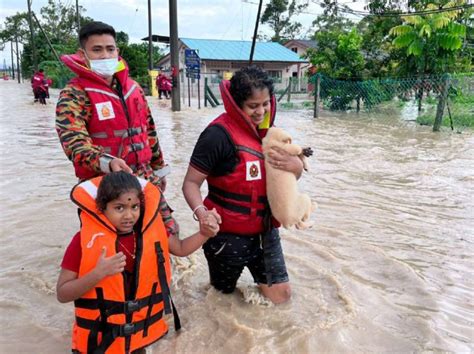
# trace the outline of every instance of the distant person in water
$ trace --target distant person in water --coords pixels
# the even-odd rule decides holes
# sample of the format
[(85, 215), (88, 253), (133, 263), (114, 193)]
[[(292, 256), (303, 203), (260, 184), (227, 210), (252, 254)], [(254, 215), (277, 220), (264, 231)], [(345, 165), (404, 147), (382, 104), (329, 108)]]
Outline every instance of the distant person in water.
[(44, 89), (44, 80), (45, 78), (43, 69), (39, 69), (38, 71), (33, 73), (33, 75), (31, 79), (31, 85), (33, 92), (34, 98), (34, 102), (46, 103), (44, 99), (46, 97), (41, 97)]
[(171, 79), (166, 76), (163, 72), (160, 72), (156, 80), (156, 83), (158, 91), (159, 99), (162, 99), (162, 95), (164, 94), (166, 99), (169, 99), (171, 96), (171, 90), (172, 88)]

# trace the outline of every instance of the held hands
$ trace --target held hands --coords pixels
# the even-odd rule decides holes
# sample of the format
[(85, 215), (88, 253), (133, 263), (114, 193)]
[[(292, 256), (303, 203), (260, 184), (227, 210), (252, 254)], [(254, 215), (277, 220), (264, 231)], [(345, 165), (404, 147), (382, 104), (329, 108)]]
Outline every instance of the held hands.
[(126, 264), (126, 257), (121, 251), (109, 257), (106, 257), (106, 253), (107, 251), (106, 247), (103, 247), (101, 254), (94, 270), (101, 279), (102, 279), (108, 276), (123, 272), (124, 268)]
[(217, 212), (215, 208), (211, 210), (201, 209), (201, 212), (198, 216), (199, 223), (200, 229), (200, 233), (206, 237), (214, 237), (218, 233), (219, 229), (219, 224), (222, 222), (221, 217)]
[(109, 162), (109, 167), (112, 172), (123, 171), (124, 171), (131, 174), (133, 171), (127, 164), (123, 159), (117, 158), (115, 158)]

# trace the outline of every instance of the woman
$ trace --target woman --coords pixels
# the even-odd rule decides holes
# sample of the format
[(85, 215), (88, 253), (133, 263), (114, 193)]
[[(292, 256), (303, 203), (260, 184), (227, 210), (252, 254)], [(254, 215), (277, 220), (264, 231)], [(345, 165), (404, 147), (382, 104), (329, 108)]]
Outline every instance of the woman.
[[(282, 303), (290, 299), (291, 289), (282, 251), (276, 221), (271, 219), (266, 194), (264, 160), (262, 152), (262, 139), (274, 121), (276, 109), (273, 83), (264, 71), (253, 66), (237, 71), (230, 81), (224, 81), (219, 85), (226, 112), (215, 119), (201, 134), (194, 150), (183, 185), (183, 192), (187, 202), (193, 211), (193, 217), (201, 223), (205, 221), (211, 209), (215, 208), (222, 218), (219, 234), (202, 246), (208, 263), (211, 283), (216, 289), (226, 293), (233, 292), (244, 267), (248, 267), (261, 292), (274, 303)], [(301, 160), (297, 157), (290, 156), (281, 150), (275, 150), (268, 161), (274, 167), (292, 172), (299, 178), (303, 168)], [(203, 202), (200, 189), (205, 179), (208, 183), (209, 193)]]

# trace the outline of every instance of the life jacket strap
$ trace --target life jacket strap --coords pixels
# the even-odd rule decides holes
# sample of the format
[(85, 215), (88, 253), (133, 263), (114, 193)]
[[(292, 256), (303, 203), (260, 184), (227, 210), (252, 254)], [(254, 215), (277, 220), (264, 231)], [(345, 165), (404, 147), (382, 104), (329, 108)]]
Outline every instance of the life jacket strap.
[(161, 294), (162, 292), (163, 298), (164, 308), (165, 314), (171, 313), (171, 302), (170, 291), (167, 279), (165, 264), (165, 259), (162, 247), (160, 242), (155, 242), (155, 250), (157, 258), (158, 276), (161, 289)]
[[(144, 330), (146, 322), (148, 321), (148, 327), (162, 319), (163, 315), (163, 311), (159, 311), (158, 313), (146, 319), (137, 322), (118, 325), (118, 324), (107, 323), (106, 327), (101, 332), (103, 333), (101, 345), (90, 343), (88, 341), (88, 353), (95, 353), (93, 354), (105, 353), (106, 351), (117, 337), (128, 337)], [(91, 320), (79, 317), (76, 317), (76, 322), (77, 326), (91, 331), (95, 330), (100, 319), (96, 320)]]
[[(211, 193), (209, 193), (207, 197), (213, 202), (218, 205), (224, 208), (240, 214), (249, 215), (251, 214), (251, 208), (240, 205), (235, 204), (229, 201), (225, 200), (221, 198), (215, 194)], [(266, 214), (265, 209), (258, 209), (257, 212), (257, 216), (262, 217)]]
[[(213, 185), (209, 185), (208, 188), (210, 194), (213, 194), (219, 197), (222, 197), (226, 199), (229, 199), (237, 201), (247, 202), (251, 203), (252, 199), (251, 195), (234, 193), (224, 190)], [(266, 196), (262, 195), (257, 197), (257, 202), (263, 204), (267, 206), (268, 202), (268, 198)]]
[[(138, 311), (144, 307), (150, 305), (154, 305), (161, 302), (163, 298), (161, 293), (153, 293), (153, 294), (143, 298), (136, 300), (131, 300), (123, 302), (108, 300), (103, 301), (105, 309), (105, 315), (109, 316), (117, 314), (131, 314), (134, 312)], [(99, 303), (97, 299), (91, 299), (82, 298), (75, 300), (75, 308), (81, 308), (88, 309), (92, 310), (100, 308)], [(152, 290), (156, 292), (156, 289)]]
[(162, 247), (160, 242), (155, 242), (155, 249), (157, 257), (158, 270), (158, 274), (161, 290), (163, 296), (164, 310), (165, 314), (173, 313), (175, 329), (177, 332), (181, 327), (180, 319), (177, 311), (172, 299), (166, 275), (165, 260)]
[(209, 185), (208, 188), (210, 194), (214, 194), (218, 196), (223, 197), (227, 199), (231, 199), (233, 200), (247, 202), (251, 202), (251, 195), (240, 194), (229, 192), (212, 185)]
[[(143, 336), (144, 337), (146, 337), (148, 334), (149, 321), (148, 321), (150, 316), (151, 316), (152, 307), (151, 300), (148, 305), (147, 313), (144, 327)], [(154, 293), (156, 292), (157, 282), (155, 282), (152, 287), (152, 291), (150, 292)]]

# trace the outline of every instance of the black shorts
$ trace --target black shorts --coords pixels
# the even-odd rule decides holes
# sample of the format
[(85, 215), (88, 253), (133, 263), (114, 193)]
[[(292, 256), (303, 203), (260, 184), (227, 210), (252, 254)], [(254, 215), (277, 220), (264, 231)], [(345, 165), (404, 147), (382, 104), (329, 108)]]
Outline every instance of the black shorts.
[[(237, 281), (246, 266), (252, 275), (255, 282), (261, 284), (275, 284), (287, 282), (289, 281), (288, 275), (282, 251), (278, 229), (273, 229), (272, 231), (265, 234), (253, 236), (244, 236), (226, 233), (220, 233), (216, 236), (208, 240), (203, 246), (204, 253), (208, 263), (211, 284), (217, 289), (225, 293), (230, 293), (234, 291)], [(270, 270), (267, 277), (266, 267)]]

